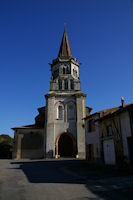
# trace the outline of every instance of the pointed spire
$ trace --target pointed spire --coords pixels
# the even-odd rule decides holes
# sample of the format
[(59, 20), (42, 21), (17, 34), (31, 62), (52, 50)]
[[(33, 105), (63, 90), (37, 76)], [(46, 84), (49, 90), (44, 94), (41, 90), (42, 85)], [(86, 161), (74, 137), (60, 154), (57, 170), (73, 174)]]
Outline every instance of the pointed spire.
[(70, 47), (67, 35), (66, 30), (64, 30), (64, 31), (61, 44), (60, 49), (58, 55), (59, 59), (60, 58), (64, 57), (62, 58), (68, 58), (72, 57), (72, 53)]

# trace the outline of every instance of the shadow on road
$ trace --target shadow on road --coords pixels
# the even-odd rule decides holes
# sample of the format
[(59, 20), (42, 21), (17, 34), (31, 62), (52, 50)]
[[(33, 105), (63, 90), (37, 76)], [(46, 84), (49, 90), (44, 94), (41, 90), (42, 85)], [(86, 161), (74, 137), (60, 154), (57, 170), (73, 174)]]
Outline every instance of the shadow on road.
[[(18, 165), (18, 168), (12, 168), (15, 169), (22, 170), (28, 179), (30, 183), (68, 183), (79, 184), (83, 184), (85, 183), (85, 179), (73, 176), (72, 177), (72, 173), (69, 173), (65, 170), (67, 165), (68, 166), (71, 165), (73, 162), (75, 165), (82, 161), (78, 160), (49, 160), (51, 161), (46, 160), (44, 161), (29, 161), (15, 162), (11, 162), (12, 165)], [(83, 160), (82, 162), (84, 162)]]
[[(118, 188), (116, 184), (112, 184), (108, 183), (109, 184), (94, 183), (92, 184), (88, 183), (87, 185), (86, 183), (86, 188), (91, 191), (91, 192), (104, 200), (119, 200), (117, 199), (126, 200), (132, 200), (133, 198), (133, 185), (128, 187), (119, 187)], [(126, 184), (124, 185), (126, 186)]]
[(123, 183), (118, 179), (116, 183), (112, 176), (111, 182), (106, 176), (105, 181), (99, 181), (104, 179), (102, 174), (101, 180), (98, 176), (99, 179), (94, 179), (90, 174), (90, 180), (89, 177), (83, 178), (80, 176), (76, 176), (73, 174), (74, 170), (72, 170), (69, 174), (67, 170), (71, 168), (71, 166), (76, 169), (76, 166), (85, 165), (87, 161), (81, 160), (49, 160), (35, 161), (31, 160), (33, 161), (29, 161), (11, 162), (11, 164), (15, 166), (11, 169), (15, 169), (22, 170), (26, 176), (29, 182), (34, 183), (56, 183), (77, 184), (84, 184), (86, 188), (98, 197), (99, 198), (87, 198), (86, 196), (86, 199), (90, 199), (97, 200), (101, 198), (105, 200), (114, 200), (118, 199), (125, 200), (132, 200), (133, 198), (132, 199), (133, 184), (128, 184), (128, 177), (126, 182), (123, 181)]

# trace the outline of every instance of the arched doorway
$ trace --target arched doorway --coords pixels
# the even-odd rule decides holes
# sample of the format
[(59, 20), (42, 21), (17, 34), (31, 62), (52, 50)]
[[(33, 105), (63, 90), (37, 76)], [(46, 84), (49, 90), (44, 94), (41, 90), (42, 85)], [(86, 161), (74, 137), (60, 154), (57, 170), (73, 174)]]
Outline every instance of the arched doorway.
[(76, 151), (76, 147), (75, 140), (72, 134), (71, 134), (67, 132), (68, 133), (63, 133), (58, 136), (56, 142), (56, 153), (57, 157), (59, 155), (61, 157), (73, 157), (75, 155)]

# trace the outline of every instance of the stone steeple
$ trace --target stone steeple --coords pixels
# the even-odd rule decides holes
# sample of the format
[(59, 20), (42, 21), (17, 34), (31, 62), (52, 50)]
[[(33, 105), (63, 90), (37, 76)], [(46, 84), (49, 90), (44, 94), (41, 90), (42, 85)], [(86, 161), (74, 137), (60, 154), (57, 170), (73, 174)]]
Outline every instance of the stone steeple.
[[(85, 132), (84, 128), (83, 119), (86, 115), (85, 99), (86, 95), (81, 91), (80, 82), (80, 73), (79, 75), (80, 68), (80, 64), (78, 63), (78, 59), (74, 58), (71, 51), (66, 31), (64, 31), (59, 51), (58, 57), (52, 60), (51, 69), (50, 91), (45, 95), (46, 101), (46, 111), (45, 136), (46, 139), (45, 144), (46, 150), (45, 152), (47, 157), (55, 157), (57, 158), (61, 156), (65, 156), (77, 154), (79, 158), (85, 158)], [(66, 150), (61, 149), (63, 144), (66, 149)], [(68, 142), (69, 139), (73, 141)], [(64, 153), (68, 150), (67, 154)]]
[(61, 44), (58, 55), (59, 58), (71, 58), (72, 56), (72, 54), (69, 43), (66, 31), (64, 29), (64, 31)]
[(60, 47), (59, 51), (58, 56), (55, 60), (54, 58), (53, 61), (51, 65), (51, 73), (50, 90), (53, 91), (60, 92), (58, 93), (65, 91), (63, 92), (70, 93), (75, 91), (79, 91), (81, 90), (80, 85), (80, 79), (79, 74), (80, 66), (77, 59), (72, 56), (72, 54), (69, 43), (66, 31), (64, 29), (64, 31)]

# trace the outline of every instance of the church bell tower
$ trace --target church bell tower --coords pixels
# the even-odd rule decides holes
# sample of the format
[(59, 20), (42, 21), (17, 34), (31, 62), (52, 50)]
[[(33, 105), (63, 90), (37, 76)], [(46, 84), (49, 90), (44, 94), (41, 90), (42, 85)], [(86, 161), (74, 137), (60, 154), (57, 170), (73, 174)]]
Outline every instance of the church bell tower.
[(72, 54), (69, 43), (66, 31), (64, 30), (60, 48), (59, 50), (58, 57), (52, 60), (51, 69), (50, 91), (45, 96), (46, 100), (45, 133), (44, 146), (44, 150), (46, 157), (57, 157), (76, 156), (80, 158), (85, 158), (85, 132), (84, 128), (83, 119), (86, 115), (85, 98), (87, 95), (81, 92), (80, 79), (79, 73), (80, 69), (80, 65), (77, 59), (72, 56)]
[(80, 66), (77, 59), (73, 58), (72, 55), (66, 31), (64, 31), (64, 32), (61, 44), (58, 55), (59, 56), (55, 59), (54, 59), (51, 65), (51, 73), (52, 71), (50, 86), (50, 90), (53, 91), (57, 91), (62, 92), (64, 91), (68, 93), (71, 92), (76, 91), (80, 91), (80, 83), (79, 70)]

